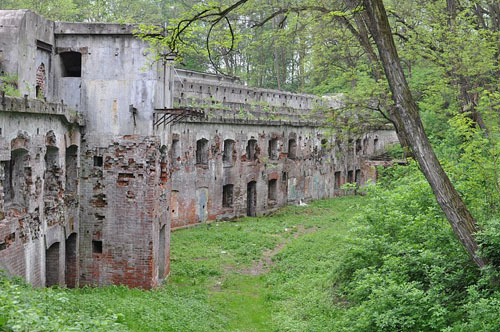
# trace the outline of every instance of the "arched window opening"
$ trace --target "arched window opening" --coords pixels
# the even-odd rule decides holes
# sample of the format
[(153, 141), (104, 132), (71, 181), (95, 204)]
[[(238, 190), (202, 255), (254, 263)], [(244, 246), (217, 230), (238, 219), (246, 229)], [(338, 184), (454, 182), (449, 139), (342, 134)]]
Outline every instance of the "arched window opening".
[(202, 165), (207, 165), (208, 163), (208, 140), (207, 140), (203, 138), (197, 141), (196, 156), (196, 163)]

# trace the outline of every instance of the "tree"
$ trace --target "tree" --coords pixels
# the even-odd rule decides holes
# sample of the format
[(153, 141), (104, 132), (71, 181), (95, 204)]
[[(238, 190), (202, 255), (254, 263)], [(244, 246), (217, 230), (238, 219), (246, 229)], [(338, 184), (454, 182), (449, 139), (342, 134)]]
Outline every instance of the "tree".
[(480, 267), (485, 267), (486, 261), (479, 256), (477, 250), (478, 246), (474, 236), (477, 231), (477, 225), (476, 221), (465, 205), (440, 164), (425, 133), (416, 104), (414, 100), (403, 72), (392, 34), (384, 5), (382, 0), (364, 0), (363, 3), (369, 18), (369, 25), (371, 33), (376, 43), (397, 111), (397, 127), (406, 134), (408, 141), (421, 170), (429, 183), (440, 206), (446, 216), (459, 240), (475, 262)]
[(72, 20), (77, 12), (76, 6), (73, 0), (42, 0), (44, 1), (36, 0), (0, 0), (0, 9), (30, 9), (50, 19), (56, 20), (60, 20), (65, 21)]

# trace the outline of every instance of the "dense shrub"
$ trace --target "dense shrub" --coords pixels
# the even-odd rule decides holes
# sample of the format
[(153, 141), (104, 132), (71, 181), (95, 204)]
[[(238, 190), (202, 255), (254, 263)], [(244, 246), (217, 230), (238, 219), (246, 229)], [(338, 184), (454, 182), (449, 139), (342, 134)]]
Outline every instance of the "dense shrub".
[(122, 317), (106, 310), (102, 310), (98, 303), (87, 303), (85, 307), (77, 305), (61, 292), (50, 288), (41, 290), (34, 289), (20, 278), (9, 278), (0, 271), (0, 331), (99, 331), (123, 331), (125, 327), (119, 323)]
[[(382, 176), (379, 185), (369, 190), (370, 202), (364, 211), (350, 237), (351, 249), (343, 252), (342, 264), (337, 265), (332, 274), (333, 296), (344, 300), (347, 304), (339, 313), (334, 326), (335, 330), (358, 331), (500, 331), (500, 292), (496, 291), (500, 275), (497, 270), (500, 265), (500, 226), (499, 211), (500, 197), (498, 191), (495, 142), (476, 127), (467, 114), (454, 114), (445, 125), (431, 127), (430, 134), (444, 167), (469, 208), (477, 219), (481, 229), (477, 236), (482, 255), (488, 259), (490, 267), (481, 271), (476, 267), (459, 242), (437, 204), (429, 186), (415, 163), (411, 162), (408, 167), (397, 167), (380, 171)], [(436, 117), (436, 113), (428, 113), (429, 121)]]

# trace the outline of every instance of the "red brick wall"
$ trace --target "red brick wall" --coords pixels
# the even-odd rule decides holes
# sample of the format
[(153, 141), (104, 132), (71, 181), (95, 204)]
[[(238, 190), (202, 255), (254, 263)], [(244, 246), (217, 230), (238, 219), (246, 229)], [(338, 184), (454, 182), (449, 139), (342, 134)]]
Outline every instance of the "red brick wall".
[[(81, 258), (80, 285), (94, 285), (121, 284), (133, 287), (151, 288), (158, 283), (158, 256), (160, 223), (169, 223), (167, 200), (169, 203), (169, 186), (168, 175), (162, 166), (159, 142), (157, 138), (138, 136), (124, 136), (114, 138), (107, 147), (93, 148), (88, 147), (82, 162), (82, 202), (83, 212), (80, 227), (80, 252)], [(92, 253), (92, 240), (102, 241), (102, 253)], [(103, 156), (103, 166), (94, 165), (94, 156)]]

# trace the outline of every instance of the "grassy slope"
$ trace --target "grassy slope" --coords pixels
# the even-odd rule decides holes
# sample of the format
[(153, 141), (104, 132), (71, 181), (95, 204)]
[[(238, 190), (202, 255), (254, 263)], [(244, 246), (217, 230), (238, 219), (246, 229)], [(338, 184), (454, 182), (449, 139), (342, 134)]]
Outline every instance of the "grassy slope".
[[(56, 317), (67, 325), (74, 325), (70, 318), (76, 313), (83, 318), (104, 315), (122, 324), (116, 330), (149, 331), (306, 331), (328, 331), (323, 320), (332, 311), (328, 277), (338, 252), (345, 249), (345, 237), (350, 227), (349, 219), (359, 211), (364, 199), (360, 197), (346, 197), (312, 203), (307, 207), (288, 207), (268, 217), (242, 219), (237, 222), (217, 223), (174, 232), (172, 236), (172, 273), (165, 287), (151, 291), (144, 291), (122, 287), (108, 287), (96, 289), (64, 290), (34, 290), (22, 288), (21, 299), (29, 306), (39, 308), (44, 315)], [(108, 326), (102, 330), (112, 330)]]

